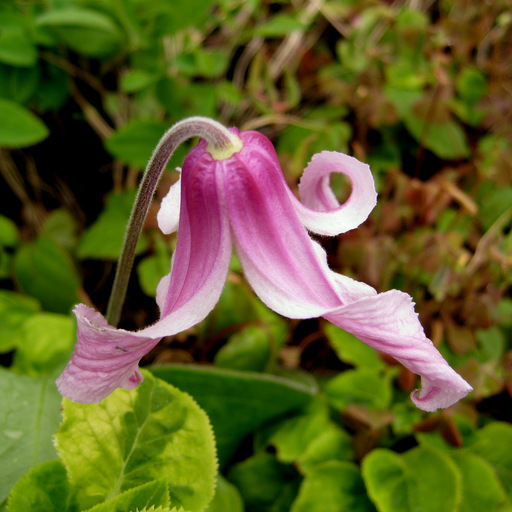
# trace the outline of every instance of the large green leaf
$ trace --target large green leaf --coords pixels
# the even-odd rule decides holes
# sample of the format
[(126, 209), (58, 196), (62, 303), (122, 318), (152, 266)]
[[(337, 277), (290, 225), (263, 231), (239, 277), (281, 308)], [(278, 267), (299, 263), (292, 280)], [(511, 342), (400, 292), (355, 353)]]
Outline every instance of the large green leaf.
[(44, 461), (56, 458), (56, 453), (52, 443), (52, 436), (57, 429), (60, 422), (61, 397), (54, 383), (55, 376), (46, 376), (36, 379), (15, 374), (0, 368), (0, 447), (0, 503), (7, 497), (14, 484), (31, 468)]
[(40, 142), (48, 136), (49, 132), (45, 125), (27, 109), (9, 100), (0, 98), (0, 118), (2, 121), (0, 124), (0, 146), (7, 148), (19, 148), (33, 145)]
[(236, 487), (226, 480), (220, 473), (217, 478), (217, 484), (214, 498), (205, 512), (244, 512), (244, 507), (241, 496)]
[(291, 380), (266, 374), (219, 369), (207, 367), (170, 365), (163, 367), (155, 367), (151, 369), (155, 375), (190, 393), (208, 414), (215, 432), (219, 457), (221, 465), (225, 464), (234, 453), (243, 439), (250, 433), (254, 431), (264, 423), (288, 412), (299, 408), (309, 402), (316, 390)]
[(29, 67), (34, 65), (37, 59), (37, 52), (29, 33), (27, 19), (14, 11), (6, 10), (0, 10), (0, 62), (14, 66)]
[(83, 495), (100, 502), (114, 498), (124, 491), (164, 477), (169, 485), (171, 503), (193, 512), (201, 512), (212, 498), (217, 469), (213, 436), (207, 416), (189, 396), (170, 385), (144, 372), (145, 381), (134, 390), (118, 389), (99, 404), (78, 404), (65, 399), (63, 411), (64, 420), (55, 438), (57, 450), (66, 465), (71, 480)]
[(400, 455), (389, 450), (381, 449), (374, 450), (363, 460), (363, 476), (370, 497), (380, 512), (452, 512), (457, 511), (460, 503), (462, 486), (460, 473), (454, 463), (446, 453), (430, 448), (420, 446)]
[(24, 512), (28, 511), (49, 512), (77, 512), (80, 510), (76, 501), (76, 497), (74, 491), (67, 478), (66, 470), (62, 462), (58, 459), (45, 462), (35, 467), (21, 478), (12, 490), (8, 502), (8, 508), (9, 512)]
[(465, 452), (456, 452), (450, 453), (462, 476), (462, 500), (459, 510), (462, 512), (497, 512), (504, 509), (500, 507), (506, 502), (507, 498), (505, 491), (497, 478), (490, 464), (481, 457)]
[(480, 456), (489, 462), (500, 479), (507, 492), (512, 496), (512, 425), (500, 422), (495, 422), (487, 425), (477, 432), (475, 443), (467, 448), (469, 451)]
[(156, 145), (165, 132), (169, 128), (169, 124), (164, 122), (151, 120), (134, 120), (117, 130), (105, 143), (107, 150), (115, 157), (129, 164), (139, 168), (144, 169)]
[(121, 33), (111, 18), (100, 12), (75, 6), (64, 9), (54, 9), (41, 14), (36, 20), (36, 26), (49, 29), (53, 32), (66, 44), (76, 52), (91, 57), (101, 57), (109, 55), (119, 49), (123, 38)]
[(68, 253), (64, 250), (50, 237), (42, 235), (33, 242), (23, 245), (18, 252), (15, 259), (15, 273), (17, 281), (24, 292), (40, 301), (44, 309), (48, 311), (67, 314), (73, 305), (79, 302), (78, 294), (81, 284), (79, 276), (71, 258)]
[[(128, 221), (132, 208), (136, 192), (135, 190), (127, 190), (121, 193), (114, 193), (108, 197), (104, 209), (98, 218), (84, 233), (77, 247), (77, 256), (82, 259), (88, 258), (116, 260), (120, 254)], [(147, 246), (147, 240), (143, 237), (141, 237), (137, 246), (136, 253), (144, 251)]]
[(375, 510), (367, 495), (359, 469), (353, 463), (338, 461), (329, 461), (314, 467), (307, 474), (302, 484), (298, 495), (291, 508), (291, 512), (371, 512)]
[(283, 464), (270, 454), (266, 453), (258, 453), (232, 467), (228, 475), (229, 480), (236, 485), (243, 499), (247, 511), (276, 512), (288, 512), (292, 501), (297, 492), (300, 477), (291, 465)]
[(13, 349), (23, 342), (24, 338), (23, 327), (26, 321), (39, 311), (40, 307), (39, 302), (32, 298), (6, 290), (0, 290), (0, 352), (8, 351)]
[(281, 421), (274, 428), (267, 442), (276, 448), (276, 455), (279, 460), (286, 463), (294, 463), (303, 472), (308, 472), (314, 466), (330, 460), (347, 460), (353, 457), (352, 441), (349, 435), (330, 419), (330, 410), (321, 400), (313, 402), (303, 413)]
[(22, 339), (17, 348), (12, 367), (16, 371), (26, 375), (35, 376), (51, 372), (67, 359), (75, 343), (75, 321), (71, 316), (53, 313), (35, 313), (23, 323), (22, 331)]
[(111, 500), (105, 502), (97, 505), (86, 512), (116, 512), (139, 511), (148, 507), (168, 507), (170, 503), (169, 496), (165, 479), (161, 479), (127, 490)]

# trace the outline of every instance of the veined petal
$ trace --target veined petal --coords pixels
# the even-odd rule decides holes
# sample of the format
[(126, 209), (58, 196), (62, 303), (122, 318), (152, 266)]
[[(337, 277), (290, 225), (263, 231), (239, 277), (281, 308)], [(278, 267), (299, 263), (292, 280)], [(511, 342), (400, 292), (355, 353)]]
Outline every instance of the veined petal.
[(393, 357), (411, 371), (421, 376), (422, 389), (413, 392), (410, 397), (418, 407), (426, 411), (433, 411), (439, 408), (446, 408), (458, 401), (472, 390), (471, 386), (451, 368), (430, 340), (426, 337), (414, 309), (414, 304), (410, 296), (397, 290), (392, 290), (387, 292), (361, 299), (341, 307), (337, 310), (324, 315), (327, 320), (349, 332), (376, 349)]
[(160, 230), (165, 234), (170, 234), (178, 230), (181, 199), (181, 175), (177, 182), (170, 187), (169, 191), (162, 201), (161, 206), (157, 215), (157, 220)]
[[(348, 231), (355, 228), (365, 221), (375, 206), (377, 194), (375, 190), (374, 181), (369, 166), (350, 156), (336, 152), (324, 151), (314, 155), (304, 172), (299, 185), (299, 191), (302, 199), (302, 203), (289, 191), (290, 197), (298, 215), (302, 222), (309, 231), (324, 235), (334, 236)], [(346, 202), (340, 206), (329, 185), (329, 177), (330, 173), (340, 173), (346, 175), (351, 181), (352, 191)]]
[(122, 387), (129, 389), (136, 387), (143, 379), (138, 367), (139, 360), (157, 344), (160, 338), (152, 338), (109, 326), (101, 314), (82, 304), (78, 304), (74, 310), (77, 320), (77, 332), (78, 340), (71, 360), (57, 381), (58, 390), (65, 396), (75, 401), (83, 403), (98, 403), (117, 388)]
[(289, 199), (287, 187), (272, 146), (267, 138), (256, 132), (245, 132), (241, 134), (245, 148), (228, 160), (222, 161), (222, 170), (226, 192), (226, 200), (236, 249), (248, 281), (262, 301), (273, 310), (290, 318), (306, 318), (318, 316), (340, 305), (338, 294), (330, 279), (326, 276), (309, 236), (299, 219)]

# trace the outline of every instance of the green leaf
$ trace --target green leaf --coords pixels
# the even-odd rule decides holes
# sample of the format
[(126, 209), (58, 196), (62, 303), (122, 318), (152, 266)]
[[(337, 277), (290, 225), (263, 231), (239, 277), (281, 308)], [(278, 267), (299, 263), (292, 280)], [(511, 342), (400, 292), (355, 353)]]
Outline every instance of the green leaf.
[(461, 73), (457, 80), (456, 85), (457, 92), (464, 101), (470, 104), (474, 104), (481, 100), (487, 91), (487, 80), (485, 75), (477, 68), (473, 66), (466, 66), (461, 72)]
[(153, 84), (161, 78), (158, 74), (153, 73), (140, 69), (133, 69), (121, 77), (120, 86), (122, 92), (129, 93), (134, 93), (145, 89)]
[(15, 354), (12, 368), (20, 373), (31, 376), (36, 376), (51, 372), (67, 359), (75, 343), (75, 320), (69, 316), (52, 313), (37, 313), (29, 318), (24, 324), (22, 330), (23, 341), (18, 345), (18, 349)]
[(155, 254), (145, 258), (137, 265), (137, 273), (141, 287), (144, 293), (151, 297), (155, 297), (157, 285), (164, 276), (170, 272), (170, 266), (171, 258), (165, 242), (159, 237), (154, 237), (155, 249)]
[(11, 100), (18, 104), (26, 104), (33, 96), (37, 91), (40, 79), (40, 68), (37, 66), (26, 68), (20, 67), (16, 67), (0, 64), (0, 97)]
[(160, 35), (169, 35), (192, 26), (199, 28), (208, 17), (210, 7), (214, 1), (210, 0), (189, 0), (186, 2), (176, 2), (173, 0), (161, 0), (158, 2), (154, 2), (147, 8), (156, 24), (155, 31)]
[(488, 230), (505, 212), (511, 208), (512, 202), (512, 186), (503, 186), (496, 189), (490, 190), (480, 201), (481, 205), (480, 206), (477, 215), (485, 230)]
[(7, 497), (11, 489), (18, 480), (33, 467), (44, 461), (54, 459), (56, 455), (52, 442), (52, 436), (59, 426), (60, 420), (61, 397), (54, 382), (55, 375), (41, 377), (36, 379), (20, 375), (0, 369), (0, 427), (0, 503)]
[(347, 370), (343, 372), (329, 381), (325, 389), (329, 402), (335, 407), (341, 410), (345, 409), (349, 404), (362, 404), (374, 409), (387, 409), (391, 402), (392, 393), (389, 379), (381, 377), (372, 371), (364, 369), (358, 369), (356, 370)]
[(507, 499), (506, 493), (491, 467), (483, 458), (466, 452), (452, 452), (451, 456), (458, 468), (462, 476), (462, 498), (459, 510), (465, 512), (480, 512), (484, 511), (493, 512), (498, 512)]
[(154, 377), (149, 372), (144, 372), (144, 382), (131, 392), (120, 388), (99, 404), (80, 404), (65, 400), (63, 412), (64, 420), (56, 436), (56, 447), (67, 468), (71, 479), (84, 495), (99, 500), (113, 499), (124, 491), (164, 477), (169, 485), (171, 503), (194, 512), (199, 512), (204, 509), (213, 496), (216, 467), (215, 448), (211, 428), (206, 415), (188, 395)]
[(40, 142), (48, 136), (49, 132), (45, 125), (35, 116), (28, 110), (14, 102), (4, 99), (0, 99), (0, 118), (2, 121), (0, 124), (0, 146), (7, 148), (19, 148), (33, 145)]
[[(127, 190), (121, 193), (114, 193), (109, 196), (106, 202), (104, 209), (98, 218), (84, 233), (77, 247), (77, 256), (82, 259), (89, 258), (115, 260), (119, 257), (123, 242), (126, 228), (131, 212), (136, 193), (136, 190)], [(147, 238), (141, 237), (137, 246), (136, 254), (143, 252), (147, 247)]]
[(29, 33), (28, 20), (20, 14), (16, 12), (8, 10), (0, 10), (0, 62), (14, 66), (29, 67), (35, 65), (37, 58), (37, 52)]
[(37, 510), (37, 512), (78, 512), (80, 509), (77, 504), (73, 489), (68, 481), (65, 467), (59, 459), (45, 462), (35, 467), (21, 478), (12, 490), (8, 502), (8, 508), (9, 512), (24, 512)]
[(18, 282), (23, 291), (39, 300), (45, 310), (54, 312), (67, 314), (75, 303), (79, 302), (78, 294), (81, 284), (77, 271), (68, 253), (61, 248), (53, 239), (47, 236), (41, 235), (35, 241), (22, 246), (16, 255), (15, 262), (15, 274)]
[(469, 452), (479, 455), (489, 462), (500, 479), (508, 494), (512, 494), (512, 425), (500, 422), (495, 422), (487, 425), (477, 432), (475, 443), (467, 448)]
[(430, 122), (412, 115), (404, 119), (408, 129), (418, 142), (423, 145), (441, 158), (451, 160), (469, 157), (470, 151), (465, 133), (460, 125), (454, 120), (450, 120), (443, 123)]
[(307, 404), (316, 390), (290, 380), (266, 374), (217, 369), (209, 367), (170, 365), (163, 367), (155, 367), (151, 369), (155, 375), (191, 394), (208, 414), (216, 436), (218, 452), (221, 466), (226, 463), (236, 450), (241, 442), (249, 433), (253, 432), (266, 422)]
[(228, 342), (217, 353), (215, 357), (215, 365), (221, 368), (228, 368), (236, 370), (257, 371), (263, 371), (268, 364), (271, 353), (271, 334), (267, 328), (256, 325), (251, 325), (240, 330), (229, 338)]
[(122, 41), (122, 35), (114, 22), (106, 15), (100, 12), (80, 7), (69, 7), (65, 9), (55, 9), (45, 12), (36, 18), (36, 27), (43, 27), (51, 30), (61, 40), (76, 52), (91, 57), (102, 57), (110, 55), (118, 50)]
[(456, 466), (446, 453), (421, 446), (400, 455), (386, 449), (375, 449), (368, 454), (363, 461), (363, 477), (370, 497), (380, 512), (452, 512), (458, 509), (461, 498), (461, 476)]
[(0, 352), (5, 352), (11, 350), (21, 344), (24, 340), (23, 329), (25, 322), (35, 314), (40, 308), (39, 302), (33, 298), (5, 290), (0, 290)]
[(68, 250), (73, 249), (76, 244), (77, 235), (76, 237), (77, 224), (75, 219), (70, 213), (63, 209), (55, 209), (46, 219), (43, 228), (43, 232), (48, 235), (56, 241), (58, 245)]
[(277, 14), (258, 26), (254, 31), (254, 34), (265, 37), (281, 37), (289, 34), (294, 31), (301, 30), (305, 30), (307, 26), (291, 16), (284, 14)]
[(135, 487), (124, 492), (112, 499), (88, 509), (87, 512), (120, 512), (145, 510), (148, 507), (164, 507), (168, 508), (170, 504), (169, 495), (167, 488), (167, 483), (165, 479), (160, 479)]
[(329, 417), (329, 410), (323, 403), (314, 401), (304, 413), (284, 420), (278, 423), (268, 441), (272, 445), (276, 448), (277, 458), (283, 462), (296, 464), (304, 472), (308, 472), (311, 467), (329, 460), (346, 460), (353, 457), (352, 441), (349, 435), (332, 422)]
[(30, 67), (36, 63), (37, 57), (37, 52), (33, 43), (28, 39), (26, 34), (14, 32), (0, 32), (0, 62), (13, 66)]
[(7, 217), (0, 215), (0, 246), (15, 247), (18, 243), (19, 239), (18, 230), (16, 224), (11, 220)]
[(353, 335), (343, 330), (332, 324), (329, 323), (325, 325), (325, 333), (328, 339), (339, 358), (343, 361), (352, 365), (370, 370), (379, 370), (385, 367), (384, 363), (380, 358), (378, 352), (374, 349), (362, 342)]
[(105, 143), (106, 149), (115, 157), (129, 164), (139, 168), (144, 169), (155, 147), (165, 132), (169, 128), (169, 124), (164, 122), (151, 120), (134, 120), (117, 130)]
[(217, 484), (214, 498), (208, 507), (205, 512), (244, 512), (244, 507), (242, 499), (236, 487), (226, 480), (220, 473), (217, 477)]
[(353, 463), (337, 461), (329, 461), (314, 467), (307, 474), (300, 488), (299, 493), (291, 508), (291, 512), (373, 512), (374, 508), (369, 500), (358, 468)]
[(234, 466), (229, 473), (228, 478), (238, 489), (242, 497), (247, 510), (261, 511), (280, 510), (289, 510), (289, 504), (286, 508), (278, 507), (277, 503), (282, 500), (290, 501), (288, 496), (296, 494), (296, 488), (300, 478), (291, 465), (286, 465), (278, 461), (272, 455), (265, 453), (259, 453)]

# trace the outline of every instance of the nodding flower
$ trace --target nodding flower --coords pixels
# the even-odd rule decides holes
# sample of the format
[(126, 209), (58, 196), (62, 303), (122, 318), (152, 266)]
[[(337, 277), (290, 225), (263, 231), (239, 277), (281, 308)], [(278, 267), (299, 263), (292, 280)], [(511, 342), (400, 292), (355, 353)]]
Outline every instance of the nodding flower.
[[(227, 131), (230, 141), (215, 145), (203, 139), (189, 153), (184, 162), (180, 178), (162, 202), (158, 217), (159, 228), (166, 234), (177, 231), (177, 243), (170, 273), (159, 282), (156, 299), (161, 315), (157, 322), (136, 332), (115, 328), (98, 312), (82, 304), (74, 309), (78, 324), (78, 340), (71, 360), (57, 382), (62, 394), (78, 402), (98, 402), (119, 387), (132, 389), (143, 379), (138, 367), (139, 362), (163, 337), (173, 335), (203, 321), (219, 300), (228, 272), (233, 246), (237, 253), (247, 281), (266, 306), (283, 316), (295, 319), (321, 317), (353, 334), (363, 342), (392, 357), (421, 377), (421, 389), (412, 392), (411, 399), (421, 410), (432, 411), (452, 405), (471, 391), (470, 385), (452, 369), (424, 333), (410, 296), (396, 289), (379, 294), (372, 287), (330, 270), (324, 250), (308, 233), (333, 236), (355, 228), (365, 221), (375, 205), (377, 196), (369, 167), (352, 157), (340, 153), (324, 151), (314, 156), (304, 172), (299, 187), (302, 202), (295, 197), (286, 183), (272, 143), (262, 134), (252, 131), (240, 132), (234, 128)], [(330, 173), (342, 173), (351, 180), (352, 191), (347, 201), (340, 206), (329, 186)]]

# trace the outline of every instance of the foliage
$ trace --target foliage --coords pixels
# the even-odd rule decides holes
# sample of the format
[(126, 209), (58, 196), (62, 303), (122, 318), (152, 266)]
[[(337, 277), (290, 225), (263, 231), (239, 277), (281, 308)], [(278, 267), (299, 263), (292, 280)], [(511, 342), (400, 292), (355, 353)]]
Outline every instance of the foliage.
[[(45, 0), (38, 2), (4, 1), (0, 7), (0, 334), (2, 412), (0, 419), (0, 510), (50, 510), (216, 512), (452, 511), (512, 511), (511, 356), (512, 138), (509, 52), (512, 12), (506, 0), (467, 3), (460, 0), (404, 2), (338, 0), (285, 2), (261, 0), (153, 0)], [(444, 356), (475, 388), (470, 398), (448, 410), (427, 415), (412, 407), (407, 396), (416, 384), (412, 374), (321, 319), (289, 323), (265, 308), (247, 286), (235, 257), (220, 303), (202, 324), (163, 342), (142, 362), (154, 371), (136, 391), (119, 390), (99, 405), (83, 406), (65, 401), (61, 426), (61, 402), (53, 382), (70, 356), (74, 341), (71, 308), (77, 302), (91, 303), (104, 312), (137, 181), (158, 139), (169, 125), (188, 115), (207, 115), (243, 129), (260, 129), (273, 140), (292, 190), (312, 154), (325, 149), (347, 152), (371, 164), (379, 194), (378, 206), (364, 225), (338, 239), (322, 239), (333, 268), (382, 290), (398, 288), (412, 294), (427, 332)], [(158, 281), (168, 270), (176, 236), (164, 236), (155, 228), (159, 202), (177, 176), (172, 170), (164, 175), (142, 235), (121, 326), (137, 330), (158, 316), (153, 299)], [(190, 394), (209, 416), (216, 439), (221, 474), (212, 500), (215, 461), (209, 422), (193, 400), (170, 384)], [(346, 198), (350, 189), (344, 181), (332, 181), (339, 198)], [(182, 165), (186, 144), (172, 158), (170, 169)]]

